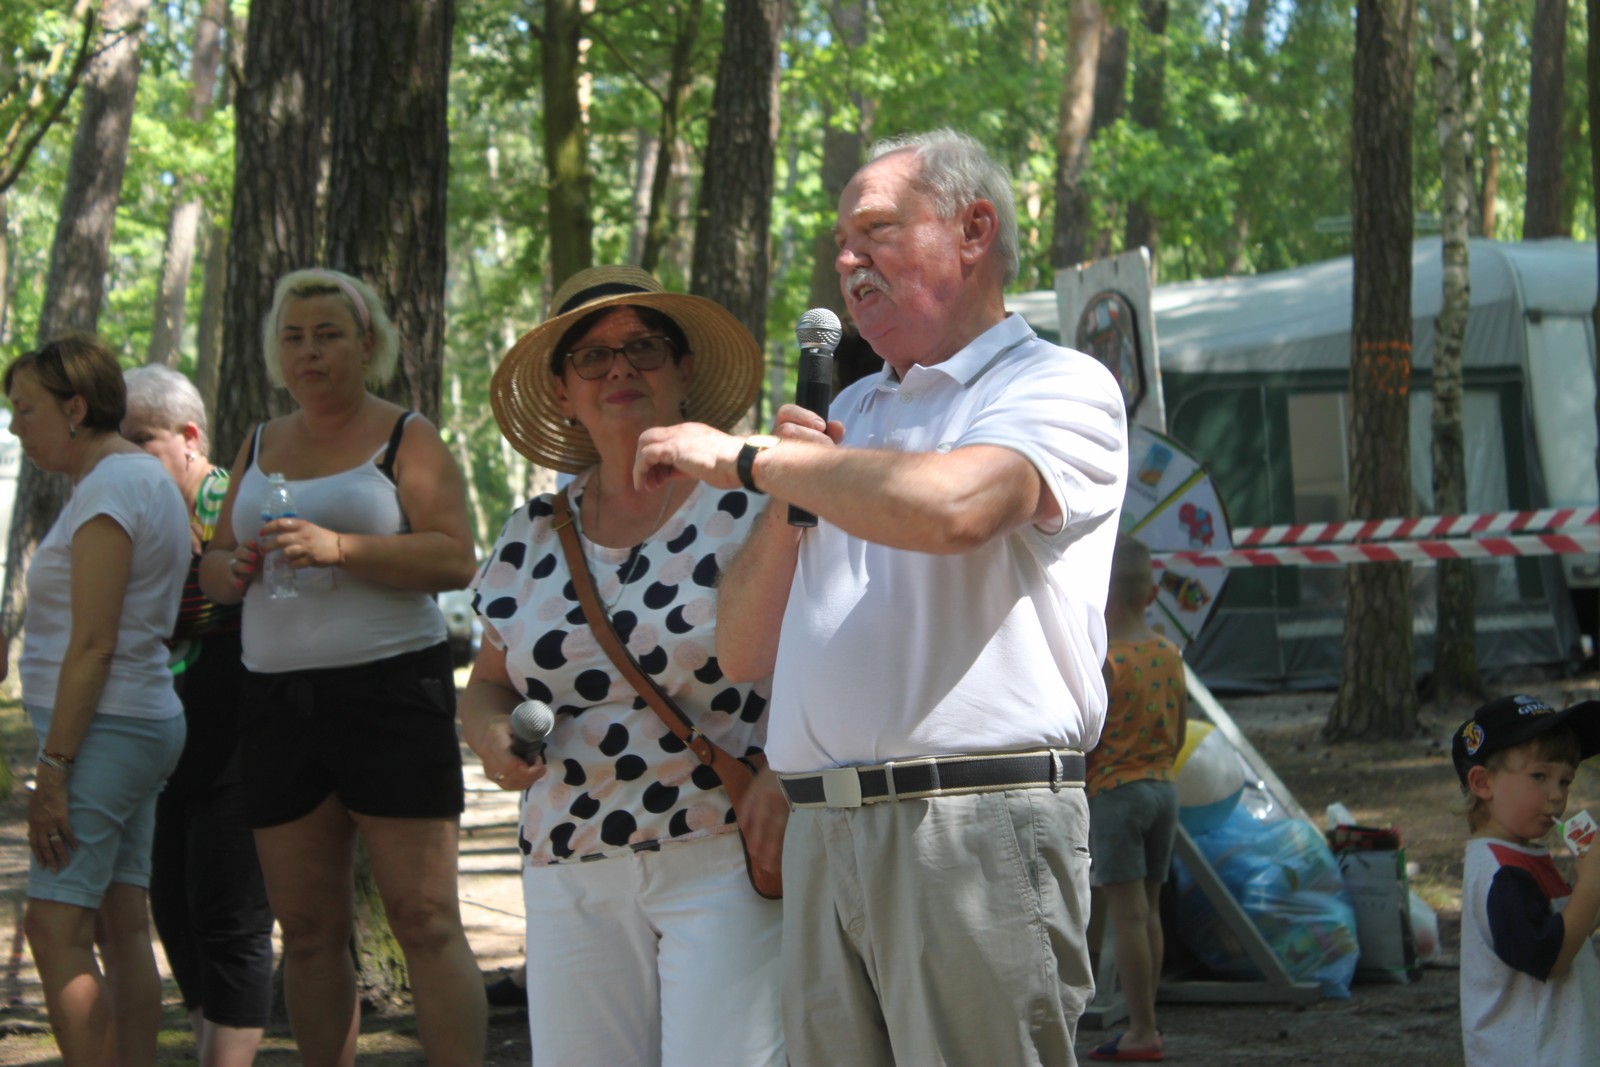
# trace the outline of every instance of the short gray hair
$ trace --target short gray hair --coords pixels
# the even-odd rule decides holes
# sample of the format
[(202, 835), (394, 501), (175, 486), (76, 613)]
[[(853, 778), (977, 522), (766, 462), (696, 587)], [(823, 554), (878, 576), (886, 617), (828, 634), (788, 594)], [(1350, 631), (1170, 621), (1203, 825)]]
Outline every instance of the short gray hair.
[(208, 416), (199, 391), (186, 375), (165, 366), (157, 364), (140, 366), (124, 372), (127, 398), (126, 416), (171, 432), (179, 432), (187, 423), (193, 423), (199, 430), (198, 444), (201, 454), (209, 454)]
[[(365, 282), (344, 273), (324, 268), (297, 270), (280, 278), (275, 287), (273, 303), (262, 325), (263, 357), (268, 378), (277, 387), (285, 386), (278, 361), (278, 335), (283, 307), (288, 300), (330, 295), (339, 297), (354, 321), (359, 334), (373, 333), (373, 347), (366, 375), (367, 384), (380, 388), (392, 378), (398, 359), (398, 334), (381, 301)], [(359, 307), (350, 299), (352, 291), (365, 307)]]
[(949, 128), (940, 128), (929, 132), (896, 136), (879, 141), (869, 151), (869, 160), (876, 160), (891, 153), (910, 150), (922, 164), (916, 183), (930, 198), (941, 218), (952, 218), (976, 200), (987, 200), (995, 206), (999, 227), (995, 248), (1001, 260), (1006, 285), (1017, 279), (1020, 269), (1019, 241), (1014, 196), (1008, 172), (974, 138)]

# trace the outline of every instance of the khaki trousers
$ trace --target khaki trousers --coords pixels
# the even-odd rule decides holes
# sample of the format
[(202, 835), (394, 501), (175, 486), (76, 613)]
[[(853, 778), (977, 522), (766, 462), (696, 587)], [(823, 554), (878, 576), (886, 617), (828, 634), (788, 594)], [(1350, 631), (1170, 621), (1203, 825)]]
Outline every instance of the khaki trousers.
[(849, 1067), (853, 1065), (1073, 1065), (1077, 1020), (1094, 992), (1087, 950), (1089, 853), (1087, 804), (1082, 789), (1035, 789), (877, 804), (856, 808), (794, 810), (789, 821), (784, 852), (784, 1027), (790, 1062), (798, 1067)]

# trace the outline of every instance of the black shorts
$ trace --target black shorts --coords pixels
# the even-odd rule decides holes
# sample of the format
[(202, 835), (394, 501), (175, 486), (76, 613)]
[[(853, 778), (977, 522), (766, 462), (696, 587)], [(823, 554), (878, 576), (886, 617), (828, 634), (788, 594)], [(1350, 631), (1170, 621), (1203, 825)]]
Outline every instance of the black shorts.
[(252, 828), (276, 826), (308, 815), (331, 794), (354, 814), (406, 818), (454, 818), (464, 810), (464, 790), (460, 751), (455, 722), (455, 690), (448, 646), (443, 643), (430, 648), (356, 666), (280, 673), (247, 673), (240, 716), (240, 748), (246, 819)]

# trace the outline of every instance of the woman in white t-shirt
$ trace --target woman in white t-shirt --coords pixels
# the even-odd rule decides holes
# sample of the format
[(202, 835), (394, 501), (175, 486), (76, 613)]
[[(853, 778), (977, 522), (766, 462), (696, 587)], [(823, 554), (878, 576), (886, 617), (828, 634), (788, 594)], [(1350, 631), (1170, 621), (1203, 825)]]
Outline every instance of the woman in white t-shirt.
[[(39, 739), (36, 787), (28, 806), (28, 839), (32, 855), (25, 925), (56, 1038), (66, 1063), (85, 1063), (154, 1060), (162, 993), (150, 942), (146, 901), (156, 798), (183, 747), (184, 727), (163, 641), (173, 630), (190, 554), (189, 525), (183, 499), (159, 462), (119, 436), (126, 391), (117, 361), (97, 339), (72, 335), (20, 356), (5, 371), (3, 384), (13, 410), (11, 427), (27, 457), (41, 470), (70, 476), (73, 492), (29, 563), (25, 642), (20, 662), (24, 703)], [(95, 957), (96, 923), (100, 926), (103, 975)]]

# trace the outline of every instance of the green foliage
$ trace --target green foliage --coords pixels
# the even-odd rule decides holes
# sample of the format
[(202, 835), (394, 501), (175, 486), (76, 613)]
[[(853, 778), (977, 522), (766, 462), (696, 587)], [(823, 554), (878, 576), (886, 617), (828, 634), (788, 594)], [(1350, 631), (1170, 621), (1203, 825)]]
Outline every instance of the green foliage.
[[(1354, 18), (1348, 0), (1270, 0), (1264, 39), (1249, 41), (1242, 23), (1244, 3), (1172, 0), (1165, 44), (1148, 40), (1138, 0), (1107, 0), (1108, 17), (1130, 34), (1128, 92), (1143, 63), (1165, 62), (1161, 123), (1148, 129), (1123, 118), (1098, 133), (1086, 179), (1097, 223), (1119, 250), (1128, 204), (1141, 199), (1160, 219), (1159, 269), (1163, 281), (1290, 267), (1348, 251), (1349, 235), (1317, 223), (1350, 214), (1350, 112)], [(1025, 262), (1019, 288), (1049, 283), (1056, 126), (1068, 51), (1066, 5), (1038, 0), (792, 0), (783, 34), (768, 330), (774, 349), (792, 358), (792, 327), (808, 301), (814, 239), (831, 228), (835, 209), (819, 177), (826, 127), (853, 129), (869, 118), (873, 137), (948, 125), (979, 137), (1012, 170)], [(489, 378), (507, 346), (541, 319), (553, 280), (547, 277), (547, 186), (542, 145), (542, 6), (532, 0), (458, 0), (450, 104), (449, 257), (446, 392), (458, 380), (461, 401), (446, 401), (445, 433), (465, 442), (492, 536), (517, 495), (488, 403)], [(102, 328), (131, 357), (144, 353), (168, 214), (177, 189), (197, 189), (212, 220), (227, 221), (232, 180), (232, 114), (224, 108), (200, 124), (188, 118), (189, 54), (200, 0), (164, 0), (153, 7)], [(653, 163), (671, 48), (689, 15), (689, 0), (596, 0), (586, 55), (596, 261), (633, 261), (641, 241), (642, 163)], [(1496, 236), (1515, 239), (1521, 227), (1531, 5), (1524, 0), (1481, 0), (1484, 55), (1478, 167), (1491, 144), (1499, 158)], [(46, 138), (7, 201), (13, 291), (5, 324), (11, 344), (33, 340), (76, 108)], [(667, 210), (676, 234), (657, 271), (669, 286), (686, 286), (693, 207), (720, 49), (721, 0), (705, 0), (693, 49), (694, 77), (680, 127), (686, 173), (672, 182)], [(1574, 1), (1568, 38), (1566, 174), (1577, 234), (1590, 235), (1594, 182), (1587, 165), (1582, 3)], [(62, 35), (68, 0), (0, 0), (0, 74)], [(1426, 19), (1419, 26), (1414, 189), (1418, 211), (1438, 210), (1438, 168)], [(844, 39), (839, 14), (866, 11), (866, 35), (859, 47)], [(196, 323), (204, 279), (197, 270), (190, 286), (189, 324)], [(241, 26), (249, 0), (233, 0)]]

